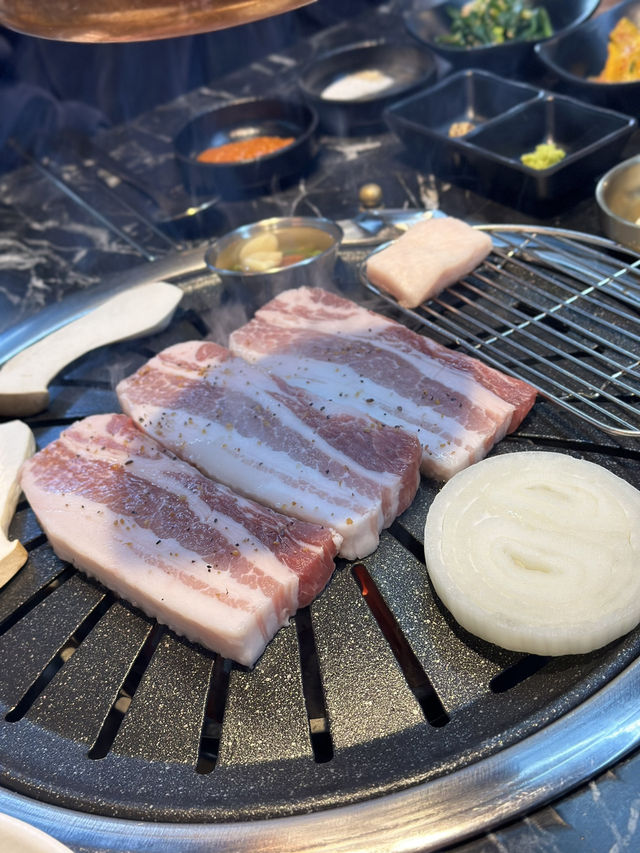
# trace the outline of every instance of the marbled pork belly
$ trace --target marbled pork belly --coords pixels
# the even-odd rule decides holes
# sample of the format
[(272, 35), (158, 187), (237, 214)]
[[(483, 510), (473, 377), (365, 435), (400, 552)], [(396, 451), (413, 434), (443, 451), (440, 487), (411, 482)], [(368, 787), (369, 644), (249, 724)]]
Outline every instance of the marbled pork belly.
[(244, 498), (215, 483), (144, 435), (127, 416), (114, 414), (93, 416), (74, 424), (22, 466), (20, 483), (56, 553), (176, 632), (242, 664), (252, 666), (276, 632), (298, 608), (306, 605), (320, 592), (330, 578), (341, 538), (335, 531), (289, 518)]
[(361, 558), (377, 548), (380, 531), (411, 503), (419, 483), (420, 445), (414, 436), (315, 398), (233, 355), (226, 349), (211, 342), (193, 341), (169, 347), (116, 387), (121, 406), (143, 430), (206, 474), (282, 513), (335, 528), (343, 538), (340, 554), (349, 559)]
[(293, 384), (325, 399), (368, 414), (389, 425), (399, 426), (416, 434), (422, 446), (422, 472), (443, 480), (483, 457), (496, 442), (518, 426), (535, 401), (536, 391), (524, 382), (510, 377), (465, 354), (454, 352), (392, 320), (337, 295), (318, 288), (304, 287), (284, 292), (258, 310), (251, 321), (231, 334), (229, 346), (234, 353)]

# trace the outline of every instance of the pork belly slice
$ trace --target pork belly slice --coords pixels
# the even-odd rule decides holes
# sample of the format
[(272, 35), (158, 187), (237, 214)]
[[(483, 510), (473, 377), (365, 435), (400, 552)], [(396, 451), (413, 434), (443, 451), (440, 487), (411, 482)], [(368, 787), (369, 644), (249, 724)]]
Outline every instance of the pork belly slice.
[(491, 237), (486, 233), (473, 228), (463, 221), (453, 217), (441, 217), (418, 222), (387, 247), (371, 255), (366, 262), (366, 272), (370, 281), (379, 288), (392, 294), (402, 306), (412, 308), (437, 295), (444, 289), (475, 269), (488, 255), (492, 247)]
[(109, 414), (89, 417), (72, 425), (57, 439), (21, 466), (20, 483), (57, 555), (98, 580), (137, 607), (184, 636), (242, 664), (252, 666), (270, 640), (298, 608), (307, 605), (329, 581), (341, 538), (334, 530), (291, 519), (233, 493), (169, 453), (140, 431), (126, 415)]
[(390, 319), (322, 289), (305, 287), (283, 292), (257, 312), (251, 321), (230, 335), (231, 351), (279, 376), (288, 383), (361, 412), (366, 412), (384, 423), (413, 432), (422, 444), (422, 472), (443, 480), (483, 457), (506, 433), (515, 430), (533, 404), (537, 392), (528, 384), (507, 376), (469, 356), (454, 352)]
[(232, 355), (228, 350), (211, 342), (193, 341), (169, 347), (116, 387), (121, 406), (145, 432), (211, 477), (280, 512), (336, 529), (343, 538), (340, 554), (347, 559), (362, 558), (377, 548), (380, 531), (411, 503), (418, 485), (421, 451), (417, 438), (401, 430), (387, 427), (363, 415), (343, 411), (344, 407), (327, 403)]

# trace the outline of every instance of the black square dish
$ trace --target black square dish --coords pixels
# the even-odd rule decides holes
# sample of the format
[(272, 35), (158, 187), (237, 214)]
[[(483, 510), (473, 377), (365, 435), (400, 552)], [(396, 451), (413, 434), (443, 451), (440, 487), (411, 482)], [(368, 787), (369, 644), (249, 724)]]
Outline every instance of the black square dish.
[(475, 129), (487, 122), (541, 95), (541, 90), (527, 84), (509, 81), (492, 73), (481, 70), (468, 69), (449, 76), (430, 88), (393, 104), (387, 111), (386, 118), (395, 130), (405, 123), (417, 124), (425, 134), (449, 138), (452, 125), (468, 121)]
[[(540, 214), (549, 213), (592, 193), (598, 177), (616, 162), (626, 141), (636, 126), (635, 119), (619, 113), (585, 104), (567, 97), (548, 94), (543, 98), (529, 103), (480, 129), (466, 142), (459, 143), (464, 147), (463, 159), (478, 178), (480, 192), (517, 209)], [(530, 168), (521, 162), (521, 156), (534, 150), (539, 143), (552, 143), (565, 151), (566, 156), (554, 165), (543, 169)]]
[[(389, 127), (404, 143), (417, 167), (432, 170), (441, 176), (462, 181), (464, 177), (459, 147), (456, 140), (472, 137), (484, 125), (502, 117), (511, 110), (542, 96), (544, 91), (527, 84), (509, 81), (490, 72), (476, 69), (458, 71), (428, 89), (392, 104), (385, 112), (385, 119)], [(469, 124), (469, 131), (458, 136), (452, 136), (452, 132), (464, 130), (463, 124)]]
[[(592, 193), (597, 179), (616, 162), (636, 123), (632, 117), (530, 86), (502, 79), (488, 72), (469, 70), (452, 76), (426, 91), (393, 104), (384, 114), (389, 127), (403, 142), (415, 167), (525, 212), (546, 216)], [(540, 170), (525, 166), (520, 159), (521, 155), (533, 151), (539, 143), (554, 143), (565, 151), (566, 156), (554, 166)], [(449, 136), (451, 124), (468, 120), (475, 125), (463, 136)]]

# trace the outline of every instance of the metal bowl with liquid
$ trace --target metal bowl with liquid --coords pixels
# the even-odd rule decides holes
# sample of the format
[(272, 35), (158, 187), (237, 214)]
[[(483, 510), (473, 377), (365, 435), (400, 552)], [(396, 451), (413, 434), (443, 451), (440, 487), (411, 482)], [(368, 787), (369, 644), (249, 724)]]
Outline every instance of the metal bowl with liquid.
[(620, 243), (640, 251), (640, 154), (628, 159), (623, 161), (604, 174), (597, 184), (595, 193), (603, 229), (608, 236)]
[[(304, 286), (327, 287), (332, 278), (343, 233), (341, 227), (333, 221), (319, 217), (273, 217), (239, 227), (212, 242), (205, 255), (206, 265), (220, 278), (228, 299), (242, 303), (249, 310), (254, 311), (279, 293), (290, 288)], [(260, 250), (259, 261), (265, 258), (264, 246), (256, 246), (256, 241), (262, 241), (266, 238), (277, 241), (281, 258), (270, 263), (247, 263), (245, 251), (252, 244)]]

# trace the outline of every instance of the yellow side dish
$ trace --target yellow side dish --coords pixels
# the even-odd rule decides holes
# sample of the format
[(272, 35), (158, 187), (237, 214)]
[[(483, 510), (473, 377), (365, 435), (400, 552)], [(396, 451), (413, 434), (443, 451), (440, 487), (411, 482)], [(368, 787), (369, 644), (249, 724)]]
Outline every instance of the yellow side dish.
[(640, 80), (640, 30), (630, 19), (623, 17), (618, 22), (609, 35), (606, 63), (601, 73), (592, 79), (599, 82), (628, 82)]
[(562, 160), (566, 156), (566, 152), (561, 148), (553, 143), (542, 143), (537, 145), (534, 151), (521, 155), (521, 161), (524, 165), (534, 169), (540, 170), (549, 168)]
[(475, 128), (474, 122), (466, 121), (458, 121), (452, 123), (448, 131), (448, 135), (453, 138), (463, 136), (465, 135)]

